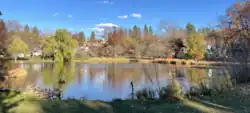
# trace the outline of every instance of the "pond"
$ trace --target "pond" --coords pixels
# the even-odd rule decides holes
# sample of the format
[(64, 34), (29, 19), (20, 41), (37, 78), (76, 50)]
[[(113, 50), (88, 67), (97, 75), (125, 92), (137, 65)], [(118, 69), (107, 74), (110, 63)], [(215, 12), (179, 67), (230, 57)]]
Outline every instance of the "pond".
[[(12, 80), (8, 85), (12, 88), (21, 88), (31, 84), (35, 85), (41, 88), (51, 88), (49, 89), (60, 88), (63, 93), (63, 97), (68, 98), (78, 98), (85, 97), (91, 100), (111, 100), (115, 98), (119, 98), (124, 99), (131, 97), (131, 80), (134, 87), (135, 92), (143, 88), (147, 88), (156, 89), (166, 85), (170, 84), (173, 79), (177, 80), (181, 85), (183, 90), (189, 90), (191, 86), (197, 86), (201, 83), (205, 83), (207, 87), (212, 87), (221, 88), (226, 87), (226, 83), (228, 83), (229, 79), (227, 75), (223, 69), (211, 69), (193, 68), (181, 66), (161, 64), (141, 64), (137, 63), (119, 64), (84, 64), (78, 63), (70, 65), (62, 66), (56, 66), (55, 64), (47, 63), (40, 63), (36, 64), (17, 64), (22, 68), (27, 69), (27, 76), (14, 81)], [(62, 86), (58, 82), (60, 79), (66, 82)]]

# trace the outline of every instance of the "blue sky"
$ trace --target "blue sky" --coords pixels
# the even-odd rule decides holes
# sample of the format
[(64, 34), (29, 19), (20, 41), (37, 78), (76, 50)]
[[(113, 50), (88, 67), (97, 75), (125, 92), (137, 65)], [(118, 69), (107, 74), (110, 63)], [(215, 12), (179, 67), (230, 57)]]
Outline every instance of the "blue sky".
[(3, 13), (2, 18), (6, 20), (18, 20), (22, 24), (28, 24), (32, 26), (36, 25), (42, 30), (46, 31), (53, 30), (57, 28), (66, 28), (72, 31), (84, 31), (87, 36), (93, 30), (97, 30), (102, 31), (101, 27), (108, 26), (114, 26), (114, 25), (126, 27), (131, 27), (134, 25), (142, 26), (145, 24), (152, 25), (153, 29), (157, 29), (161, 20), (174, 23), (178, 25), (183, 26), (189, 22), (193, 23), (197, 27), (205, 26), (211, 24), (215, 24), (218, 19), (216, 12), (219, 14), (224, 14), (225, 10), (237, 0), (111, 0), (45, 0), (1, 0), (0, 9)]

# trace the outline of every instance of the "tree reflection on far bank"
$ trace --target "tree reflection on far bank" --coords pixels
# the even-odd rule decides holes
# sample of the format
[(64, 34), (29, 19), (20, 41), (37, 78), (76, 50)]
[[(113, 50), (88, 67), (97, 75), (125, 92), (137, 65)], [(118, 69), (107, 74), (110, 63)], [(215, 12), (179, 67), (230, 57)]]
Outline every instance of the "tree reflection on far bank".
[[(223, 90), (233, 85), (230, 79), (230, 75), (222, 69), (213, 69), (193, 68), (170, 65), (154, 64), (98, 64), (76, 64), (72, 63), (66, 64), (61, 64), (45, 63), (43, 64), (20, 64), (19, 67), (28, 71), (27, 76), (23, 79), (16, 79), (16, 81), (12, 80), (8, 84), (13, 87), (13, 83), (22, 83), (18, 86), (24, 86), (29, 84), (33, 84), (41, 88), (60, 89), (63, 93), (65, 97), (82, 97), (87, 96), (91, 99), (96, 99), (109, 100), (115, 98), (128, 98), (131, 93), (131, 87), (130, 83), (133, 82), (135, 92), (144, 88), (150, 88), (156, 90), (160, 90), (161, 88), (178, 82), (182, 90), (189, 91), (191, 87), (196, 87), (204, 86), (207, 88), (212, 88), (216, 90)], [(5, 67), (10, 69), (16, 66), (16, 65), (9, 64), (9, 67)]]

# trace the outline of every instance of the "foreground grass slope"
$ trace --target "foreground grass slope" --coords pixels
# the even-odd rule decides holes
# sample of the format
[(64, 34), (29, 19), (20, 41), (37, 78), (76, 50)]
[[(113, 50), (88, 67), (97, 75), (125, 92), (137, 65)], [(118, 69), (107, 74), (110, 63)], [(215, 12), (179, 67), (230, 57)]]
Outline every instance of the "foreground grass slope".
[(171, 113), (231, 113), (246, 113), (250, 112), (250, 98), (249, 100), (250, 92), (248, 90), (250, 87), (250, 85), (245, 85), (243, 86), (238, 86), (233, 89), (233, 91), (221, 94), (217, 96), (211, 97), (202, 96), (200, 97), (193, 97), (189, 99), (184, 99), (180, 101), (176, 102), (172, 102), (165, 100), (126, 100), (107, 102), (102, 101), (80, 100), (68, 99), (70, 100), (46, 100), (35, 98), (34, 94), (28, 93), (19, 93), (21, 94), (13, 93), (1, 93), (1, 99), (0, 97), (1, 103), (0, 112), (3, 113)]

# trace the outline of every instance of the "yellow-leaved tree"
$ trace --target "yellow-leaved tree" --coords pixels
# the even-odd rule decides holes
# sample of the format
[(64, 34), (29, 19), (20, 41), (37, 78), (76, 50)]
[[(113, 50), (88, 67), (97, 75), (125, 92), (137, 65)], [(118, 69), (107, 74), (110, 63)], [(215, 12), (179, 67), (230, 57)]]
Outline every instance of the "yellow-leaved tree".
[(198, 33), (193, 33), (195, 34), (190, 34), (187, 38), (188, 52), (187, 54), (196, 60), (200, 60), (204, 58), (204, 54), (206, 49), (205, 43), (205, 39), (204, 36)]
[(14, 57), (15, 63), (19, 54), (24, 54), (24, 55), (28, 53), (29, 53), (29, 48), (27, 44), (22, 40), (19, 38), (15, 38), (12, 42), (8, 47), (8, 52)]

